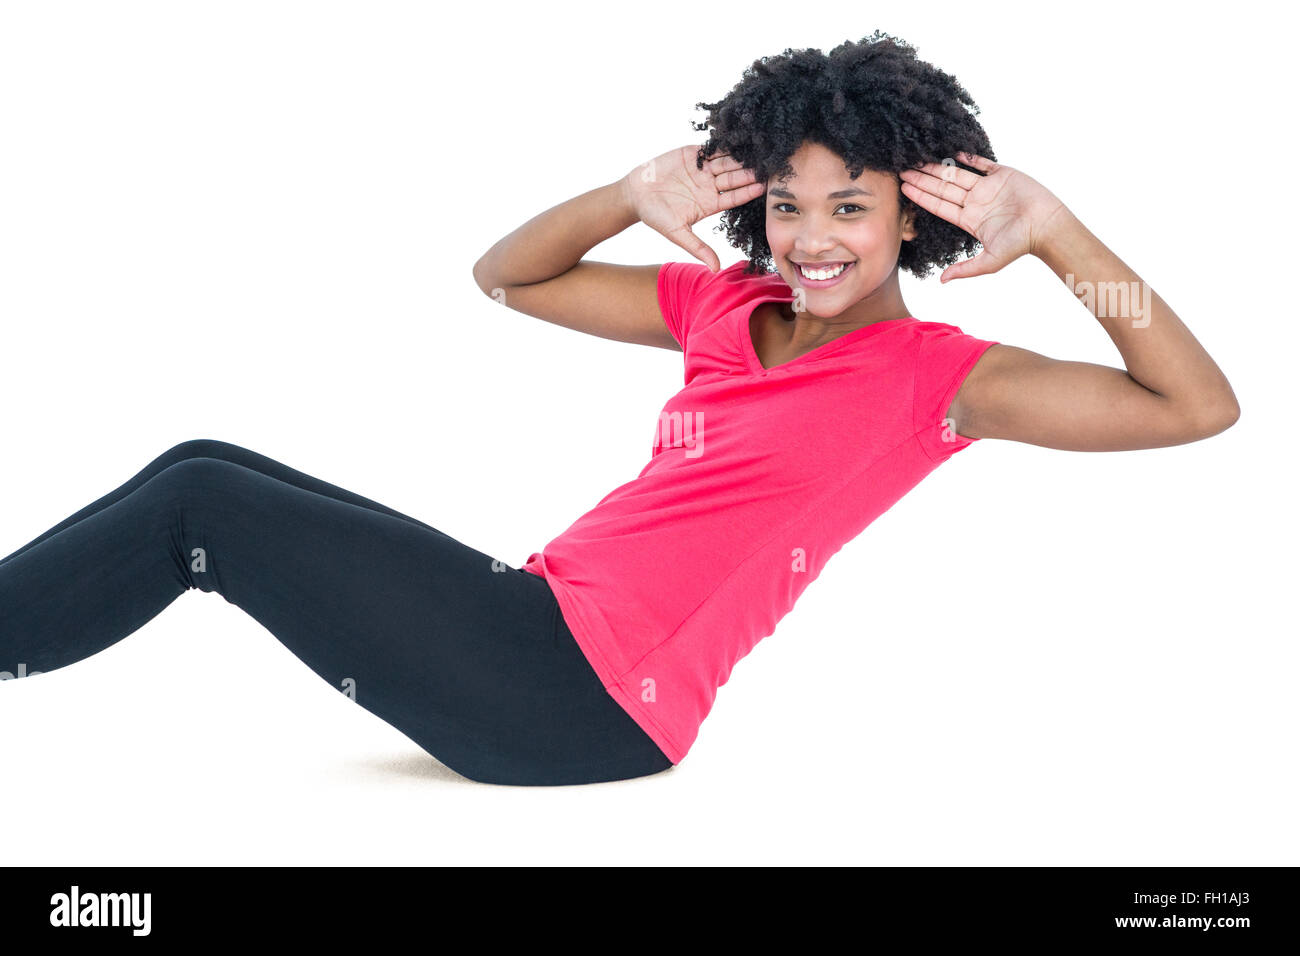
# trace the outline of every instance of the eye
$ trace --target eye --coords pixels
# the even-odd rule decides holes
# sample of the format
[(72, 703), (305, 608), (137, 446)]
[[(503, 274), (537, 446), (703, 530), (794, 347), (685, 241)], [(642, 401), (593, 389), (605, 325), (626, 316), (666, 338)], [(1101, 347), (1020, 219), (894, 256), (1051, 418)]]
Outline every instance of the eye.
[[(786, 212), (782, 207), (788, 207), (792, 212), (794, 208), (793, 205), (787, 202), (781, 202), (773, 205), (772, 209), (777, 212)], [(847, 208), (853, 211), (865, 211), (864, 207), (850, 203), (844, 203), (837, 207), (837, 210)]]

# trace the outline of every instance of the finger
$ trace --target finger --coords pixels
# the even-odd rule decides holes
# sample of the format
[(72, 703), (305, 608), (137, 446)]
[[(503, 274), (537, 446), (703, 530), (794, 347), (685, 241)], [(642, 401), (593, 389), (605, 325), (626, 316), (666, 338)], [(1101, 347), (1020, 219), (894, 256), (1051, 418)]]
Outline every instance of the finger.
[(997, 169), (999, 164), (992, 160), (986, 158), (977, 154), (962, 151), (957, 153), (957, 159), (966, 165), (971, 166), (984, 172), (991, 172)]
[(766, 191), (766, 184), (754, 182), (744, 186), (719, 193), (719, 205), (721, 209), (728, 209), (745, 204), (763, 195)]
[(742, 164), (737, 160), (728, 154), (717, 154), (706, 159), (706, 164), (711, 172), (718, 173), (726, 172), (743, 168)]
[[(958, 206), (964, 206), (969, 190), (954, 182), (917, 169), (900, 170), (899, 177), (906, 183), (923, 190), (931, 195), (947, 200)], [(966, 175), (978, 180), (980, 177), (967, 172)], [(956, 167), (943, 166), (942, 170), (956, 169)]]
[(951, 183), (968, 190), (981, 181), (984, 177), (971, 171), (962, 169), (953, 163), (918, 163), (911, 171), (934, 177), (946, 183)]
[(719, 174), (715, 178), (715, 187), (717, 191), (722, 192), (748, 185), (756, 181), (755, 171), (743, 168)]
[(713, 273), (720, 271), (720, 262), (712, 249), (701, 240), (687, 227), (683, 226), (666, 234), (667, 238), (709, 267)]
[(904, 195), (923, 209), (955, 225), (959, 224), (962, 207), (918, 187), (911, 182), (905, 180), (901, 185), (901, 190)]
[(998, 268), (992, 257), (983, 252), (973, 258), (961, 261), (944, 270), (940, 277), (941, 285), (954, 279), (972, 277), (997, 272)]

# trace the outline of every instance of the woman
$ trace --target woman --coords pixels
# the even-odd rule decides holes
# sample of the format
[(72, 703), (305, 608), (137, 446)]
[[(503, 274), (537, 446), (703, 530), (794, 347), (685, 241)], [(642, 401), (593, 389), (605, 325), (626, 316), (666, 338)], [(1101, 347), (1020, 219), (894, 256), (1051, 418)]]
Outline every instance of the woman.
[[(1174, 313), (1037, 181), (995, 160), (966, 91), (904, 44), (880, 33), (830, 52), (802, 51), (759, 61), (725, 99), (709, 106), (709, 142), (668, 152), (617, 180), (544, 212), (495, 244), (473, 268), (480, 289), (513, 309), (593, 335), (683, 351), (686, 384), (663, 408), (648, 465), (520, 567), (509, 567), (416, 520), (235, 445), (199, 440), (170, 449), (126, 483), (0, 562), (0, 670), (23, 676), (63, 667), (126, 637), (190, 588), (217, 592), (260, 622), (318, 674), (462, 775), (484, 782), (531, 785), (588, 783), (654, 774), (682, 761), (734, 664), (767, 635), (838, 549), (954, 453), (987, 436), (1073, 450), (1130, 450), (1189, 442), (1223, 431), (1239, 414), (1229, 383)], [(1127, 370), (1052, 359), (911, 316), (898, 287), (900, 267), (924, 279), (934, 265), (948, 266), (940, 280), (992, 273), (1024, 254), (1038, 256), (1084, 298), (1121, 353)], [(624, 267), (581, 259), (591, 247), (641, 220), (704, 262)], [(689, 227), (717, 212), (748, 260), (725, 269)]]

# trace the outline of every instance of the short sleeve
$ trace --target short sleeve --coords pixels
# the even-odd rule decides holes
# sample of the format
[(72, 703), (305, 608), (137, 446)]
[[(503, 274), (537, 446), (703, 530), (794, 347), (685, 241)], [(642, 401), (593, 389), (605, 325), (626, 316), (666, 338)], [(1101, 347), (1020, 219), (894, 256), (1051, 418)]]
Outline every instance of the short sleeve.
[(917, 356), (914, 384), (914, 426), (918, 440), (928, 457), (940, 463), (977, 440), (957, 433), (945, 416), (967, 376), (987, 349), (998, 342), (970, 336), (955, 326), (939, 323), (927, 323), (930, 327), (923, 330)]
[(672, 335), (684, 351), (695, 311), (692, 306), (708, 281), (716, 275), (705, 264), (688, 262), (666, 262), (660, 267), (657, 284), (659, 305), (664, 321)]

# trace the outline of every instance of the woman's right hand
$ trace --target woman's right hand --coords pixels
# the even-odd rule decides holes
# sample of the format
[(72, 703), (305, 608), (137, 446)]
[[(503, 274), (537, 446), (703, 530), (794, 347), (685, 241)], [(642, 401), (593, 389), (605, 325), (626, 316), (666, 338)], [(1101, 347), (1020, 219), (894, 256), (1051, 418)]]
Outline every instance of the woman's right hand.
[(715, 252), (694, 234), (690, 227), (701, 220), (725, 210), (747, 203), (764, 194), (767, 185), (756, 181), (753, 170), (744, 168), (728, 154), (716, 154), (705, 160), (703, 169), (696, 168), (699, 145), (691, 145), (672, 150), (632, 170), (621, 181), (626, 200), (640, 220), (707, 265), (716, 273), (722, 268)]

